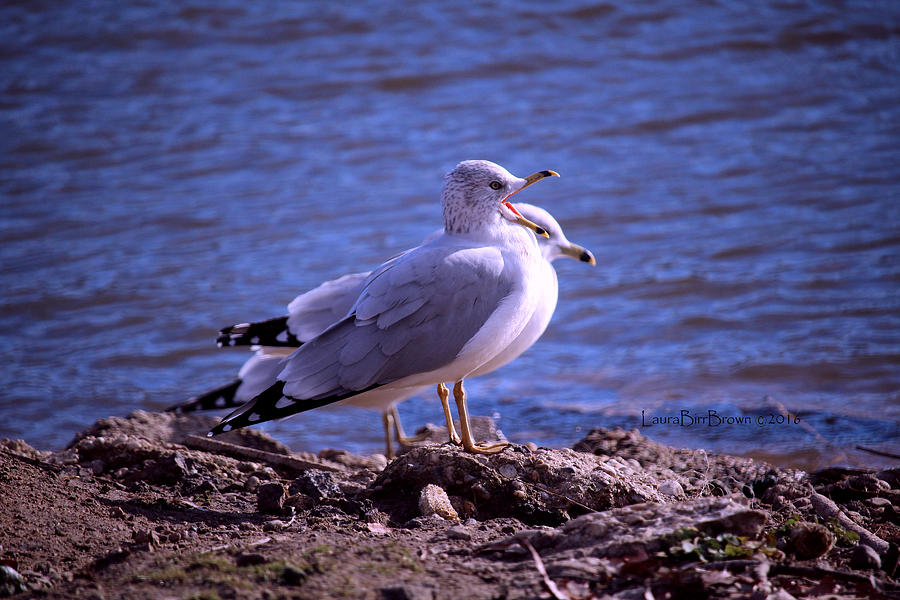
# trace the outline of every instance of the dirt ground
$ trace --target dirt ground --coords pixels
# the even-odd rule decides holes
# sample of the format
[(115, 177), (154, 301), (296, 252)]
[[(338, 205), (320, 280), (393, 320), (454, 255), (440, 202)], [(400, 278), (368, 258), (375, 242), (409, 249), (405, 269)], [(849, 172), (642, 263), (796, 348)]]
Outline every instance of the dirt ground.
[(256, 431), (238, 431), (211, 442), (202, 436), (212, 421), (198, 416), (137, 412), (127, 418), (103, 419), (77, 437), (66, 451), (40, 452), (21, 441), (0, 440), (0, 596), (54, 598), (366, 598), (370, 599), (515, 598), (900, 598), (897, 568), (900, 532), (900, 468), (873, 471), (830, 468), (816, 473), (779, 469), (753, 460), (661, 446), (632, 431), (595, 429), (571, 450), (512, 445), (499, 455), (473, 456), (447, 444), (414, 448), (393, 461), (335, 451), (296, 456), (279, 443)]

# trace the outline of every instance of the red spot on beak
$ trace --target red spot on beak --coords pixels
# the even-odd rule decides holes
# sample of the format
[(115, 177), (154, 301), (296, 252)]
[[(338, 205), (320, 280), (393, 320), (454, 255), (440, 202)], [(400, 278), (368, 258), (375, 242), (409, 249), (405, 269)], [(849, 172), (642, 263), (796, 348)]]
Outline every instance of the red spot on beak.
[(504, 205), (513, 212), (516, 216), (521, 217), (523, 216), (513, 207), (513, 206), (510, 202), (506, 201), (502, 202), (503, 206)]

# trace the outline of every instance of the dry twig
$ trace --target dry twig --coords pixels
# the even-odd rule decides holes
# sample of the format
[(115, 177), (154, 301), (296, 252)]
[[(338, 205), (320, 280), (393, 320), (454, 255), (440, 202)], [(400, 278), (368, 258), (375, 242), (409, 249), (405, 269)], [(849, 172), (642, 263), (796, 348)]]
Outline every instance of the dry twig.
[(857, 524), (841, 511), (839, 507), (830, 499), (814, 491), (810, 494), (810, 500), (814, 510), (821, 517), (825, 519), (835, 519), (842, 528), (852, 531), (859, 535), (861, 542), (870, 547), (880, 554), (885, 554), (889, 548), (889, 543)]
[(559, 589), (557, 585), (549, 577), (543, 562), (539, 554), (533, 546), (526, 539), (519, 539), (519, 542), (528, 549), (535, 563), (536, 569), (542, 577), (545, 585), (556, 600), (573, 600), (570, 596)]
[(189, 434), (184, 441), (184, 445), (190, 448), (207, 452), (229, 456), (239, 459), (265, 463), (271, 466), (281, 467), (298, 472), (314, 469), (339, 472), (345, 470), (341, 465), (327, 461), (308, 461), (293, 456), (278, 454)]

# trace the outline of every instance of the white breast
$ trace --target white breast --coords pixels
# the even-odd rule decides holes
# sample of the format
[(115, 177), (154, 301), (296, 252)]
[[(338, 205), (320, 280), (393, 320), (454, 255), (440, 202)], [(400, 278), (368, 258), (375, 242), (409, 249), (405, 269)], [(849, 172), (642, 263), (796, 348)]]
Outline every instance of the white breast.
[(535, 280), (535, 286), (539, 294), (536, 308), (531, 318), (517, 337), (500, 353), (474, 371), (470, 376), (479, 376), (493, 371), (507, 364), (522, 354), (536, 342), (546, 329), (553, 315), (558, 298), (558, 285), (556, 272), (550, 263), (544, 260), (539, 275)]

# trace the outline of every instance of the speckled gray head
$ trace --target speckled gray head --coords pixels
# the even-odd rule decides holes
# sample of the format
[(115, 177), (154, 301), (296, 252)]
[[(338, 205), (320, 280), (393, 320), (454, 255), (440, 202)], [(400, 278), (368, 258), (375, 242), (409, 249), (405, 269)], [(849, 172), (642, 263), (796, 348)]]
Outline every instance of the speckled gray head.
[(547, 233), (539, 226), (524, 218), (507, 202), (508, 198), (536, 182), (547, 177), (559, 176), (556, 172), (547, 170), (537, 172), (525, 178), (518, 178), (499, 165), (485, 160), (468, 160), (460, 163), (446, 176), (442, 196), (442, 202), (445, 230), (449, 233), (467, 233), (496, 224), (501, 218), (528, 228), (540, 235), (547, 237)]

